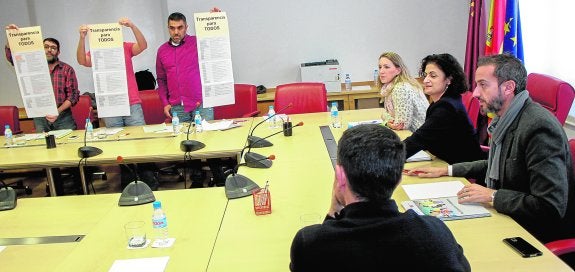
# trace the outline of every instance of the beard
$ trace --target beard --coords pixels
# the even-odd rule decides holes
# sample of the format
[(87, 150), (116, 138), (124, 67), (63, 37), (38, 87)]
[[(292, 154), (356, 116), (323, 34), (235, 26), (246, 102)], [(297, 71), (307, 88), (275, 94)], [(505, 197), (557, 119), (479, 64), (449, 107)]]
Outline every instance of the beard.
[(55, 56), (51, 57), (53, 58), (47, 58), (47, 62), (50, 64), (53, 64), (57, 62), (58, 60), (59, 59)]
[(486, 105), (484, 109), (484, 107), (480, 107), (482, 114), (486, 114), (491, 113), (496, 114), (502, 109), (504, 101), (504, 98), (501, 91), (499, 91), (497, 96), (491, 101), (490, 102), (486, 102)]

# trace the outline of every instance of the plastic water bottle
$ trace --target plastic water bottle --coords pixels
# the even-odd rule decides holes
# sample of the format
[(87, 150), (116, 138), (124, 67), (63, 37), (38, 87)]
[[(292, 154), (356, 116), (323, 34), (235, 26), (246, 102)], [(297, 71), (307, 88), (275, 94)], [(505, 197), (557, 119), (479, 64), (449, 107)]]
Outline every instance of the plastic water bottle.
[(337, 102), (332, 102), (331, 108), (330, 110), (331, 114), (331, 118), (332, 126), (335, 128), (340, 128), (341, 126), (341, 122), (340, 122), (338, 109)]
[(351, 78), (349, 73), (347, 73), (345, 77), (345, 90), (347, 91), (351, 91), (352, 89), (352, 83)]
[(86, 131), (86, 139), (89, 140), (93, 140), (94, 134), (93, 130), (93, 126), (89, 118), (86, 118), (86, 123), (85, 127)]
[(6, 124), (5, 127), (5, 133), (4, 131), (5, 141), (6, 145), (11, 146), (13, 145), (13, 134), (11, 129), (9, 125)]
[(180, 123), (179, 118), (176, 111), (172, 113), (172, 118), (171, 122), (172, 122), (173, 131), (174, 135), (178, 135), (180, 130), (179, 123)]
[(203, 131), (202, 124), (202, 118), (199, 111), (196, 111), (195, 113), (194, 120), (196, 131), (196, 133), (201, 133)]
[(379, 71), (378, 69), (374, 69), (373, 80), (374, 87), (377, 87), (379, 83)]
[(160, 201), (156, 201), (152, 203), (154, 209), (152, 217), (152, 221), (154, 232), (155, 239), (160, 239), (165, 241), (169, 236), (168, 235), (168, 227), (166, 215), (164, 211), (162, 210), (162, 206)]
[(269, 108), (267, 115), (268, 117), (267, 121), (269, 124), (269, 128), (274, 129), (276, 128), (276, 121), (277, 117), (273, 106), (270, 105)]

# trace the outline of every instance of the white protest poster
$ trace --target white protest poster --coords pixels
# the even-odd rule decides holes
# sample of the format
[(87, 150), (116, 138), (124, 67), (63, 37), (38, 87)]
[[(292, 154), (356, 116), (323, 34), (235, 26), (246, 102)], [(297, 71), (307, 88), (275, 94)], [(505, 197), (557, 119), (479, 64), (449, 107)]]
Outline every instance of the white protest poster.
[(40, 26), (29, 27), (16, 29), (7, 29), (6, 32), (11, 52), (18, 83), (24, 106), (28, 117), (32, 118), (37, 117), (43, 117), (47, 115), (58, 115), (57, 107), (49, 70), (43, 44), (43, 40)]
[(232, 67), (230, 42), (227, 16), (225, 12), (210, 12), (206, 13), (194, 13), (196, 35), (197, 39), (198, 56), (202, 89), (203, 107), (211, 107), (231, 104), (235, 104), (233, 71)]
[(94, 24), (89, 26), (89, 38), (93, 77), (98, 113), (99, 118), (100, 117), (130, 116), (130, 110), (123, 43), (123, 39), (121, 26), (117, 23), (111, 23), (109, 24)]

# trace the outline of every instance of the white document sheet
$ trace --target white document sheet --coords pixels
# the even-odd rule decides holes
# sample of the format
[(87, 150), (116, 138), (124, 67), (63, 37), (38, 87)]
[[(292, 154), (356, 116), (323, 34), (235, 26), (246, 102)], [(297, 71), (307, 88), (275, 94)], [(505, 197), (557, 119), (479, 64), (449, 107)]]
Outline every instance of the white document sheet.
[(431, 160), (431, 156), (429, 154), (422, 150), (420, 150), (420, 151), (410, 157), (406, 159), (406, 162), (412, 162), (425, 161), (429, 161)]
[(432, 198), (436, 198), (456, 196), (458, 191), (460, 191), (465, 185), (460, 181), (447, 181), (445, 182), (436, 182), (432, 183), (418, 184), (402, 185), (403, 188), (410, 200), (427, 199)]
[(142, 272), (164, 272), (169, 260), (169, 255), (164, 257), (145, 258), (135, 259), (116, 260), (113, 264), (109, 271), (110, 272), (131, 272), (135, 271)]

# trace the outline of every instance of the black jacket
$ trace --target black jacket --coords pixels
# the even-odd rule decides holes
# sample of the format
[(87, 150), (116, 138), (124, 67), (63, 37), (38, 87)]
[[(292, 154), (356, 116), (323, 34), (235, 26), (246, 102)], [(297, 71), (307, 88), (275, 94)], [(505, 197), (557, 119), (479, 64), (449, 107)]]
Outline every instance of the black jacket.
[(486, 155), (481, 149), (470, 121), (465, 108), (461, 100), (461, 96), (455, 97), (444, 97), (433, 103), (427, 109), (425, 123), (410, 136), (404, 140), (406, 147), (406, 159), (421, 150), (426, 150), (449, 164), (485, 159)]
[(395, 201), (390, 200), (379, 205), (369, 202), (358, 202), (346, 206), (336, 218), (327, 217), (323, 223), (306, 227), (298, 231), (292, 243), (290, 270), (295, 271), (446, 271), (470, 271), (470, 265), (463, 254), (463, 250), (445, 224), (439, 219), (429, 216), (420, 216), (410, 210), (404, 213), (399, 212)]

